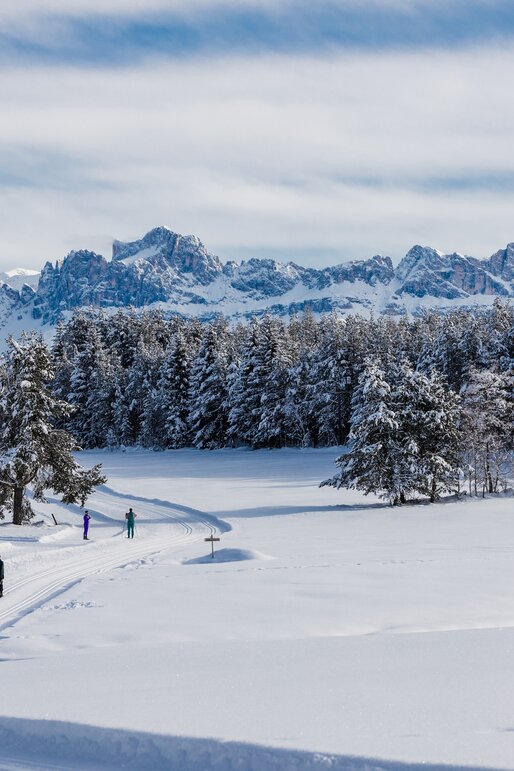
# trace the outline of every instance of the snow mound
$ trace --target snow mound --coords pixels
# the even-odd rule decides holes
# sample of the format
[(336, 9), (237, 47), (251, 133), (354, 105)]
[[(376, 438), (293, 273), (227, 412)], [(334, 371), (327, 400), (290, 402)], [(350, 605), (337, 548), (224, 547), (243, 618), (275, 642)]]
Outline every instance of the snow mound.
[(39, 538), (39, 543), (50, 543), (62, 540), (72, 536), (76, 536), (80, 532), (81, 532), (79, 528), (75, 528), (67, 524), (55, 526), (51, 526), (52, 532), (48, 534), (44, 535)]
[(263, 554), (257, 551), (244, 549), (230, 548), (223, 548), (215, 551), (214, 558), (209, 554), (193, 559), (182, 561), (184, 565), (197, 564), (209, 564), (216, 563), (235, 562), (253, 560), (269, 560), (274, 558)]

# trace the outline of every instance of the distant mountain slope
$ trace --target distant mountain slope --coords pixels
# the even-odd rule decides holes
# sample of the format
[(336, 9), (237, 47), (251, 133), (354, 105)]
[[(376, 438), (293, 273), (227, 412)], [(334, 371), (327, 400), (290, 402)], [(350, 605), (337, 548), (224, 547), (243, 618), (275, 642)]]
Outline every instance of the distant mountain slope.
[(0, 316), (8, 327), (8, 318), (16, 314), (51, 324), (64, 312), (87, 306), (107, 308), (156, 306), (170, 312), (207, 319), (219, 312), (236, 319), (266, 312), (287, 315), (309, 307), (315, 312), (370, 312), (397, 314), (416, 311), (423, 307), (449, 307), (490, 303), (496, 297), (514, 297), (514, 243), (484, 261), (457, 253), (445, 254), (429, 247), (413, 246), (395, 269), (389, 257), (378, 255), (368, 259), (320, 269), (307, 268), (291, 262), (284, 264), (271, 259), (251, 259), (240, 263), (230, 262), (224, 263), (207, 249), (196, 236), (182, 236), (162, 226), (152, 230), (139, 240), (127, 243), (115, 241), (111, 260), (88, 250), (72, 251), (63, 261), (45, 264), (35, 289), (33, 274), (24, 282), (21, 270), (3, 274), (5, 283), (0, 284)]
[(20, 268), (1, 273), (0, 274), (0, 282), (8, 284), (13, 289), (21, 290), (24, 285), (28, 285), (35, 290), (38, 285), (40, 275), (40, 271)]

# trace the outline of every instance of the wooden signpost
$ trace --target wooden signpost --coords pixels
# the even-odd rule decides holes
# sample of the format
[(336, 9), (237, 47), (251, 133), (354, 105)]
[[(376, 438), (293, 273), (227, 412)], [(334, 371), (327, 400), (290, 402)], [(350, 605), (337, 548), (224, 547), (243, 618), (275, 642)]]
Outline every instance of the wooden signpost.
[(211, 536), (207, 538), (203, 539), (207, 542), (211, 543), (212, 552), (211, 557), (214, 558), (214, 542), (219, 541), (220, 541), (220, 537), (215, 537), (212, 533)]

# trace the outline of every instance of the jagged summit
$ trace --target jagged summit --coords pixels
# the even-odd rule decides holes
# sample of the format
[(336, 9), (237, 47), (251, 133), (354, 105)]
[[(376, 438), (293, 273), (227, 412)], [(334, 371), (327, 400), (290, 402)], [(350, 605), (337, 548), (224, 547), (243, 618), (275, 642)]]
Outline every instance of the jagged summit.
[(141, 239), (127, 243), (115, 240), (113, 244), (112, 257), (113, 261), (120, 262), (129, 265), (144, 260), (165, 268), (169, 267), (181, 273), (192, 273), (202, 283), (207, 283), (222, 271), (222, 264), (219, 258), (208, 251), (198, 237), (191, 235), (183, 236), (166, 227), (162, 226), (151, 230)]
[(421, 298), (427, 296), (450, 299), (465, 298), (475, 294), (487, 295), (514, 296), (514, 287), (505, 286), (506, 271), (514, 266), (514, 252), (509, 250), (509, 246), (487, 260), (481, 260), (455, 252), (451, 254), (445, 254), (432, 248), (416, 245), (410, 249), (395, 271), (397, 279), (402, 283), (398, 291), (401, 295), (406, 294)]
[(40, 275), (38, 287), (34, 289), (34, 276), (29, 277), (32, 286), (14, 287), (8, 281), (0, 286), (0, 314), (5, 318), (21, 310), (44, 322), (54, 323), (61, 314), (79, 307), (92, 306), (106, 308), (158, 306), (167, 312), (207, 319), (220, 312), (235, 318), (270, 312), (282, 315), (294, 313), (308, 307), (315, 312), (362, 312), (371, 311), (398, 314), (434, 306), (443, 307), (491, 302), (495, 296), (514, 297), (514, 242), (484, 261), (458, 253), (446, 254), (428, 246), (414, 245), (395, 269), (389, 256), (379, 255), (320, 269), (306, 267), (290, 262), (284, 263), (271, 259), (251, 259), (240, 262), (231, 261), (224, 264), (194, 235), (184, 236), (163, 225), (151, 230), (140, 239), (128, 242), (114, 241), (111, 259), (84, 249), (71, 251), (64, 260), (46, 264)]
[(498, 251), (491, 256), (488, 261), (489, 270), (494, 275), (504, 281), (510, 282), (514, 282), (514, 243), (509, 243), (506, 248)]

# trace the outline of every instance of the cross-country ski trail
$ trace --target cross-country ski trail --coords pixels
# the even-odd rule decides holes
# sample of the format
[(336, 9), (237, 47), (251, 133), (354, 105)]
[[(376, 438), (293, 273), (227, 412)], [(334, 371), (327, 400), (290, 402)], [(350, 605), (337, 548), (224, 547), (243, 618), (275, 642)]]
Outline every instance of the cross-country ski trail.
[[(68, 513), (74, 509), (76, 513), (70, 518), (77, 523), (74, 527), (58, 530), (53, 534), (50, 529), (38, 540), (36, 531), (27, 535), (27, 540), (38, 542), (28, 557), (14, 555), (7, 565), (9, 572), (6, 578), (4, 596), (0, 603), (0, 630), (10, 627), (20, 618), (88, 576), (119, 567), (165, 551), (179, 551), (211, 535), (231, 530), (228, 524), (205, 513), (158, 499), (152, 500), (132, 495), (124, 495), (106, 486), (102, 486), (87, 500), (91, 517), (90, 540), (84, 542), (80, 525), (81, 511), (78, 507), (68, 507)], [(130, 505), (137, 513), (135, 539), (127, 539), (124, 515)], [(3, 546), (17, 538), (0, 537), (0, 553)], [(21, 536), (25, 536), (27, 528), (20, 530)]]

